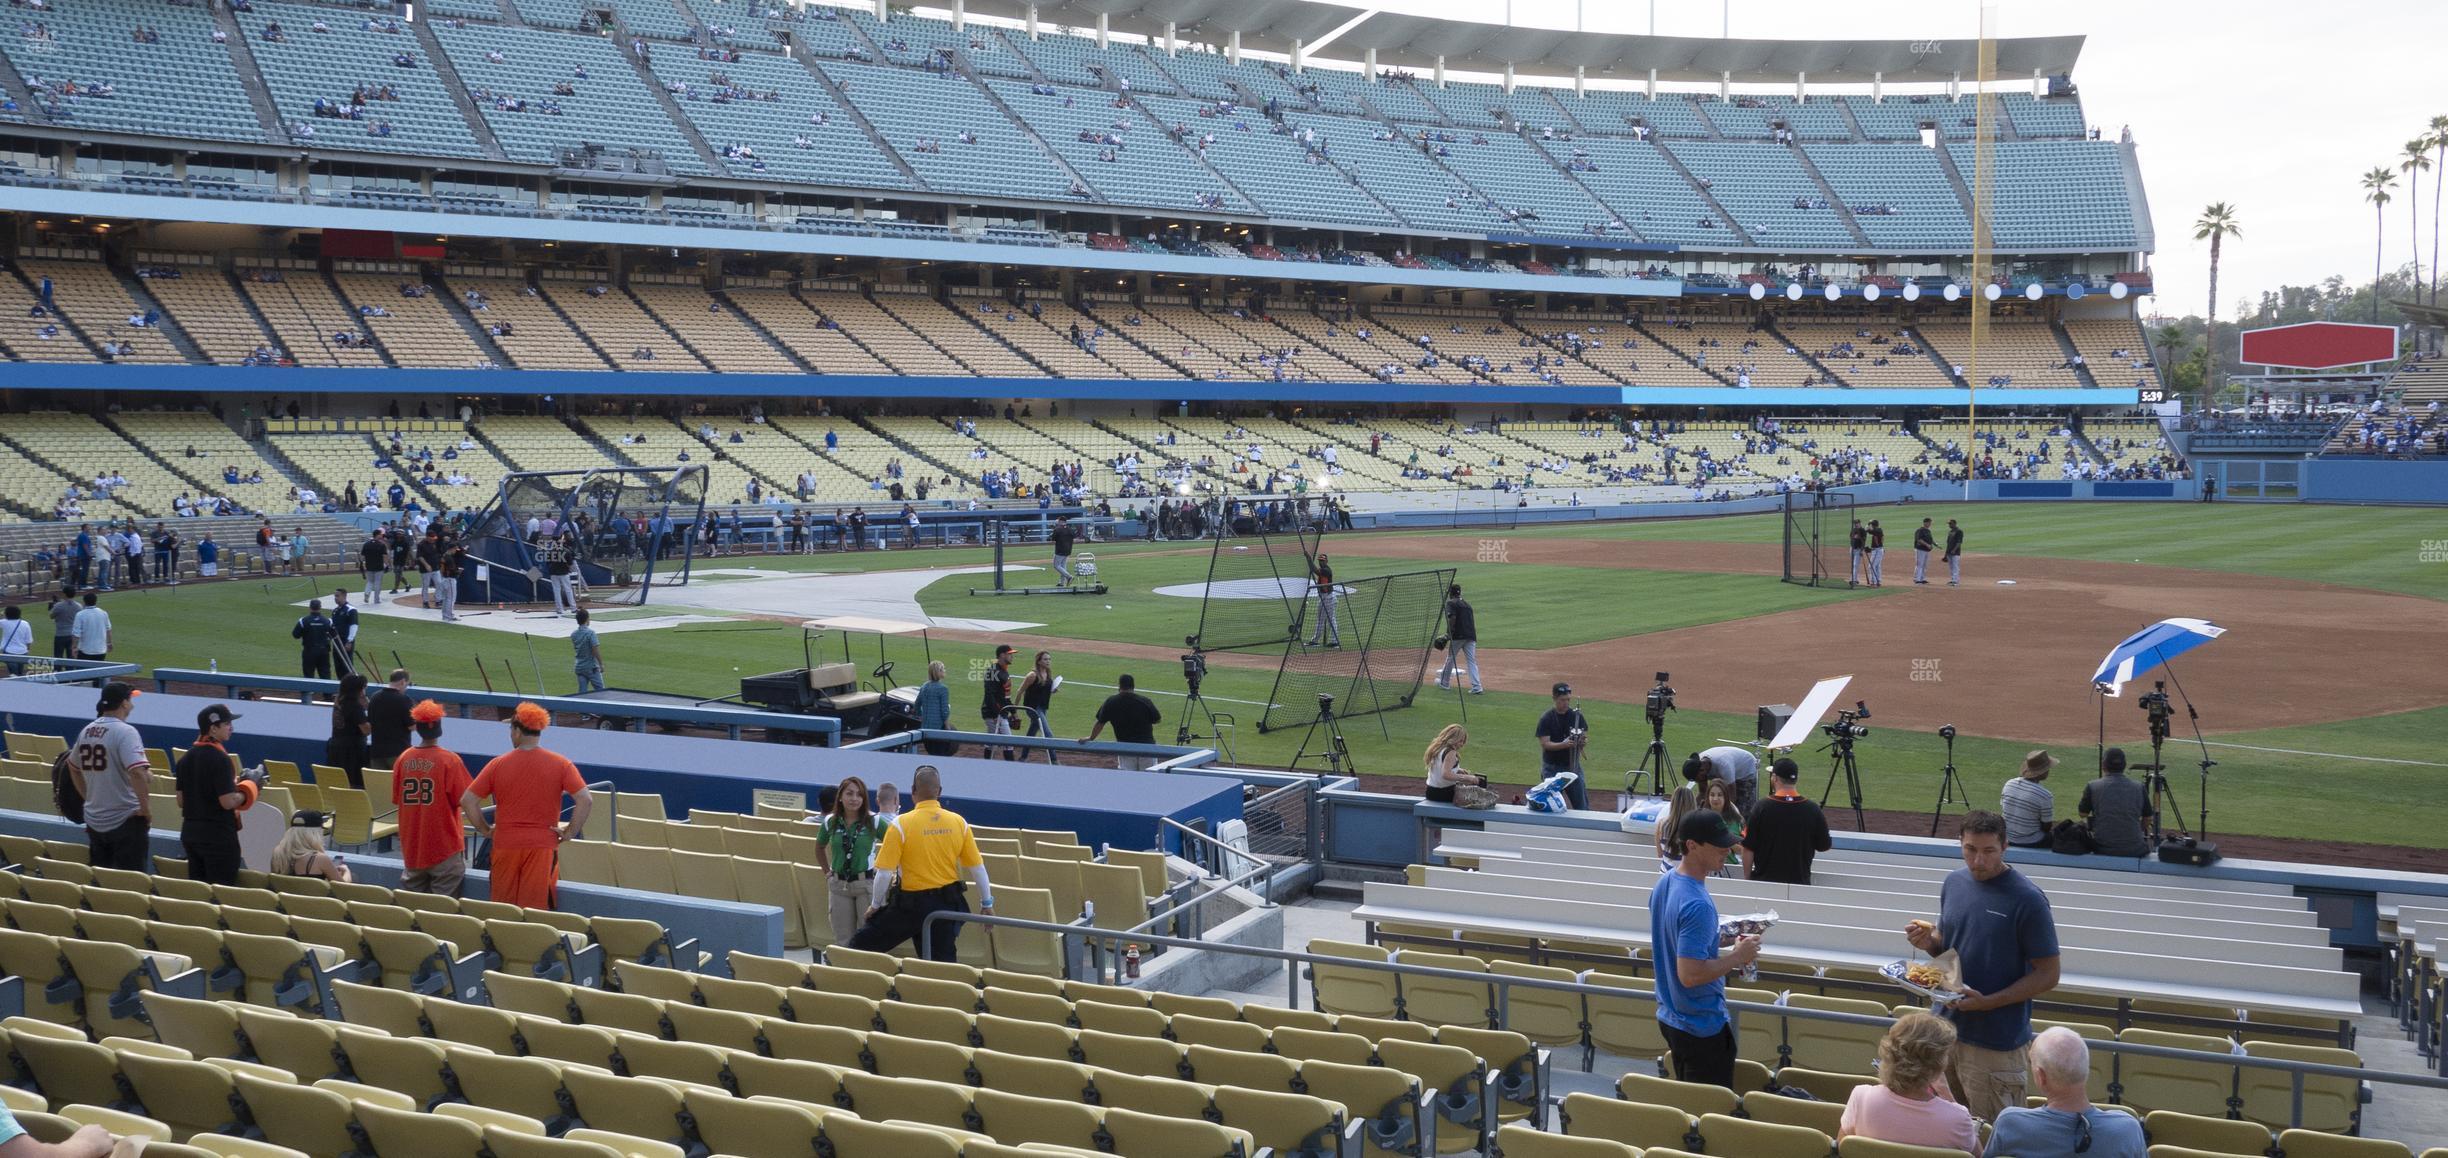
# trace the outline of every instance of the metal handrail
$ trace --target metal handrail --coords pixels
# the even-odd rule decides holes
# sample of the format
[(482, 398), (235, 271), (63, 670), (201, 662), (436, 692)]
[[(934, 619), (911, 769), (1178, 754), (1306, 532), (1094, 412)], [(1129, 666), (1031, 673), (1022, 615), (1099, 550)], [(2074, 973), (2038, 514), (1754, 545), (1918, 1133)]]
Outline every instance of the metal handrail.
[[(921, 957), (928, 955), (938, 922), (949, 920), (1082, 937), (1100, 962), (1125, 936), (1149, 945), (1199, 949), (1278, 960), (1288, 965), (1290, 1008), (1299, 1009), (1299, 966), (1319, 964), (1490, 986), (1496, 996), (1496, 1021), (1501, 1028), (1513, 988), (1655, 1002), (1655, 990), (1626, 990), (1575, 981), (1568, 982), (1318, 954), (1272, 947), (1208, 941), (1160, 934), (1116, 931), (943, 909), (924, 917), (917, 939)], [(2286, 1072), (2292, 1075), (2291, 1123), (2301, 1123), (2306, 1078), (2331, 1077), (2448, 1091), (2448, 1077), (2370, 1069), (2218, 1051), (2205, 1051), (2085, 1038), (2086, 1047), (2107, 1052)], [(1729, 999), (1724, 1002), (1737, 1035), (1743, 1013), (1872, 1026), (1892, 1026), (1894, 1018)]]
[[(1232, 889), (1245, 887), (1260, 875), (1272, 873), (1275, 866), (1262, 860), (1248, 871), (1229, 879), (1216, 875), (1205, 879), (1211, 885), (1202, 892), (1179, 901), (1124, 931), (1128, 933), (1141, 933)], [(1263, 910), (1277, 908), (1277, 903), (1262, 889), (1259, 894)], [(1160, 818), (1163, 823), (1183, 827), (1169, 818)], [(1185, 827), (1184, 832), (1205, 836)]]
[(1224, 854), (1243, 859), (1258, 859), (1255, 854), (1245, 850), (1236, 848), (1214, 836), (1191, 828), (1170, 817), (1159, 817), (1160, 830), (1167, 827), (1178, 830), (1186, 835), (1215, 848)]

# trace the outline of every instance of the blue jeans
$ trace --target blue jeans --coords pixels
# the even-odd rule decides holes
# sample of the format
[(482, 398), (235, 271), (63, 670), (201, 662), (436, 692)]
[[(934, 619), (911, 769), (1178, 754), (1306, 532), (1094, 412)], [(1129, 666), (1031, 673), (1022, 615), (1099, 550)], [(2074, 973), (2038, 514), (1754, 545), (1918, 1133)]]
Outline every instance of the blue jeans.
[(579, 694), (606, 690), (599, 668), (578, 668), (575, 673), (577, 678)]

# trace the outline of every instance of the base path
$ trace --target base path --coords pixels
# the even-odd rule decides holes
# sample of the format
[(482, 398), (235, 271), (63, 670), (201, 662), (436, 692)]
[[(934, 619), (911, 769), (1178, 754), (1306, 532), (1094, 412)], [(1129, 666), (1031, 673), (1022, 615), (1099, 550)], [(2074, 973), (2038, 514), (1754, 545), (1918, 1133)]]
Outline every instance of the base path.
[[(2175, 669), (2209, 733), (2356, 719), (2448, 704), (2448, 617), (2439, 601), (2280, 578), (2138, 564), (1967, 554), (1964, 587), (1945, 587), (1942, 568), (1929, 587), (1911, 585), (1911, 552), (1890, 549), (1881, 596), (1713, 624), (1642, 634), (1638, 606), (1612, 607), (1626, 638), (1540, 651), (1503, 649), (1505, 625), (1483, 611), (1481, 661), (1491, 687), (1539, 695), (1559, 679), (1602, 701), (1638, 702), (1653, 670), (1670, 670), (1684, 707), (1748, 714), (1761, 703), (1797, 703), (1819, 677), (1853, 675), (1843, 700), (1866, 699), (1879, 725), (1929, 730), (1951, 723), (1971, 734), (2056, 744), (2097, 733), (2100, 705), (2088, 681), (2111, 646), (2153, 621), (2178, 616), (2209, 618), (2229, 634), (2177, 660)], [(1727, 583), (1775, 582), (1781, 571), (1781, 548), (1770, 544), (1512, 538), (1507, 561), (1591, 568), (1590, 596), (1603, 607), (1608, 568), (1727, 573)], [(1367, 554), (1468, 564), (1480, 557), (1478, 536), (1372, 537)], [(2140, 682), (2106, 705), (2110, 733), (2129, 736), (2143, 731), (2134, 699), (2149, 686)]]

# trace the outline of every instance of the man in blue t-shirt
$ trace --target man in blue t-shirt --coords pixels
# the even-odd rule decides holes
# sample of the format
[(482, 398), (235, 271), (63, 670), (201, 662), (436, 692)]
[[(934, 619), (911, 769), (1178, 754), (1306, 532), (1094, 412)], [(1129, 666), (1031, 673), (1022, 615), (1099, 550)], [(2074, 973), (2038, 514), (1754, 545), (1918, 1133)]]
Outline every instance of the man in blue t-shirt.
[(2054, 989), (2060, 980), (2060, 949), (2050, 903), (2040, 888), (2005, 863), (2005, 820), (1995, 813), (1975, 809), (1964, 816), (1959, 835), (1965, 868), (1951, 872), (1941, 887), (1938, 924), (1913, 920), (1904, 933), (1914, 947), (1933, 956), (1953, 949), (1960, 960), (1964, 997), (1940, 1011), (1955, 1023), (1960, 1038), (1950, 1057), (1947, 1078), (1958, 1100), (1977, 1117), (1994, 1123), (2003, 1109), (2023, 1105), (2027, 1080), (2027, 1048), (2032, 1038), (2030, 1001)]
[(2148, 1148), (2141, 1123), (2130, 1114), (2093, 1107), (2087, 1095), (2090, 1066), (2088, 1044), (2072, 1030), (2061, 1026), (2048, 1029), (2036, 1036), (2029, 1046), (2030, 1072), (2047, 1104), (2036, 1108), (2007, 1108), (1996, 1121), (1984, 1155), (1991, 1158), (2144, 1158)]
[(1657, 965), (1657, 1015), (1672, 1054), (1676, 1080), (1732, 1087), (1737, 1042), (1725, 1008), (1725, 976), (1756, 961), (1761, 944), (1756, 936), (1740, 937), (1721, 954), (1720, 918), (1705, 881), (1724, 865), (1737, 840), (1720, 813), (1702, 808), (1685, 816), (1675, 835), (1684, 858), (1674, 870), (1661, 875), (1649, 899), (1651, 950)]

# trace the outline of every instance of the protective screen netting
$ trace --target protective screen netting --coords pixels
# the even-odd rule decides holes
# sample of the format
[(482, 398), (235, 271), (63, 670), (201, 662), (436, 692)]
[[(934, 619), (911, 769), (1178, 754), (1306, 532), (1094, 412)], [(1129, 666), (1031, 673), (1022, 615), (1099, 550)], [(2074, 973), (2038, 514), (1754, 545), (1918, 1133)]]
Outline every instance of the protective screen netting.
[(679, 585), (688, 582), (697, 525), (703, 517), (708, 474), (702, 465), (561, 472), (524, 472), (505, 475), (495, 500), (477, 515), (469, 533), (469, 552), (490, 569), (491, 598), (517, 602), (541, 602), (548, 598), (543, 577), (546, 551), (535, 535), (545, 521), (576, 529), (577, 572), (589, 603), (641, 605), (654, 587)]

